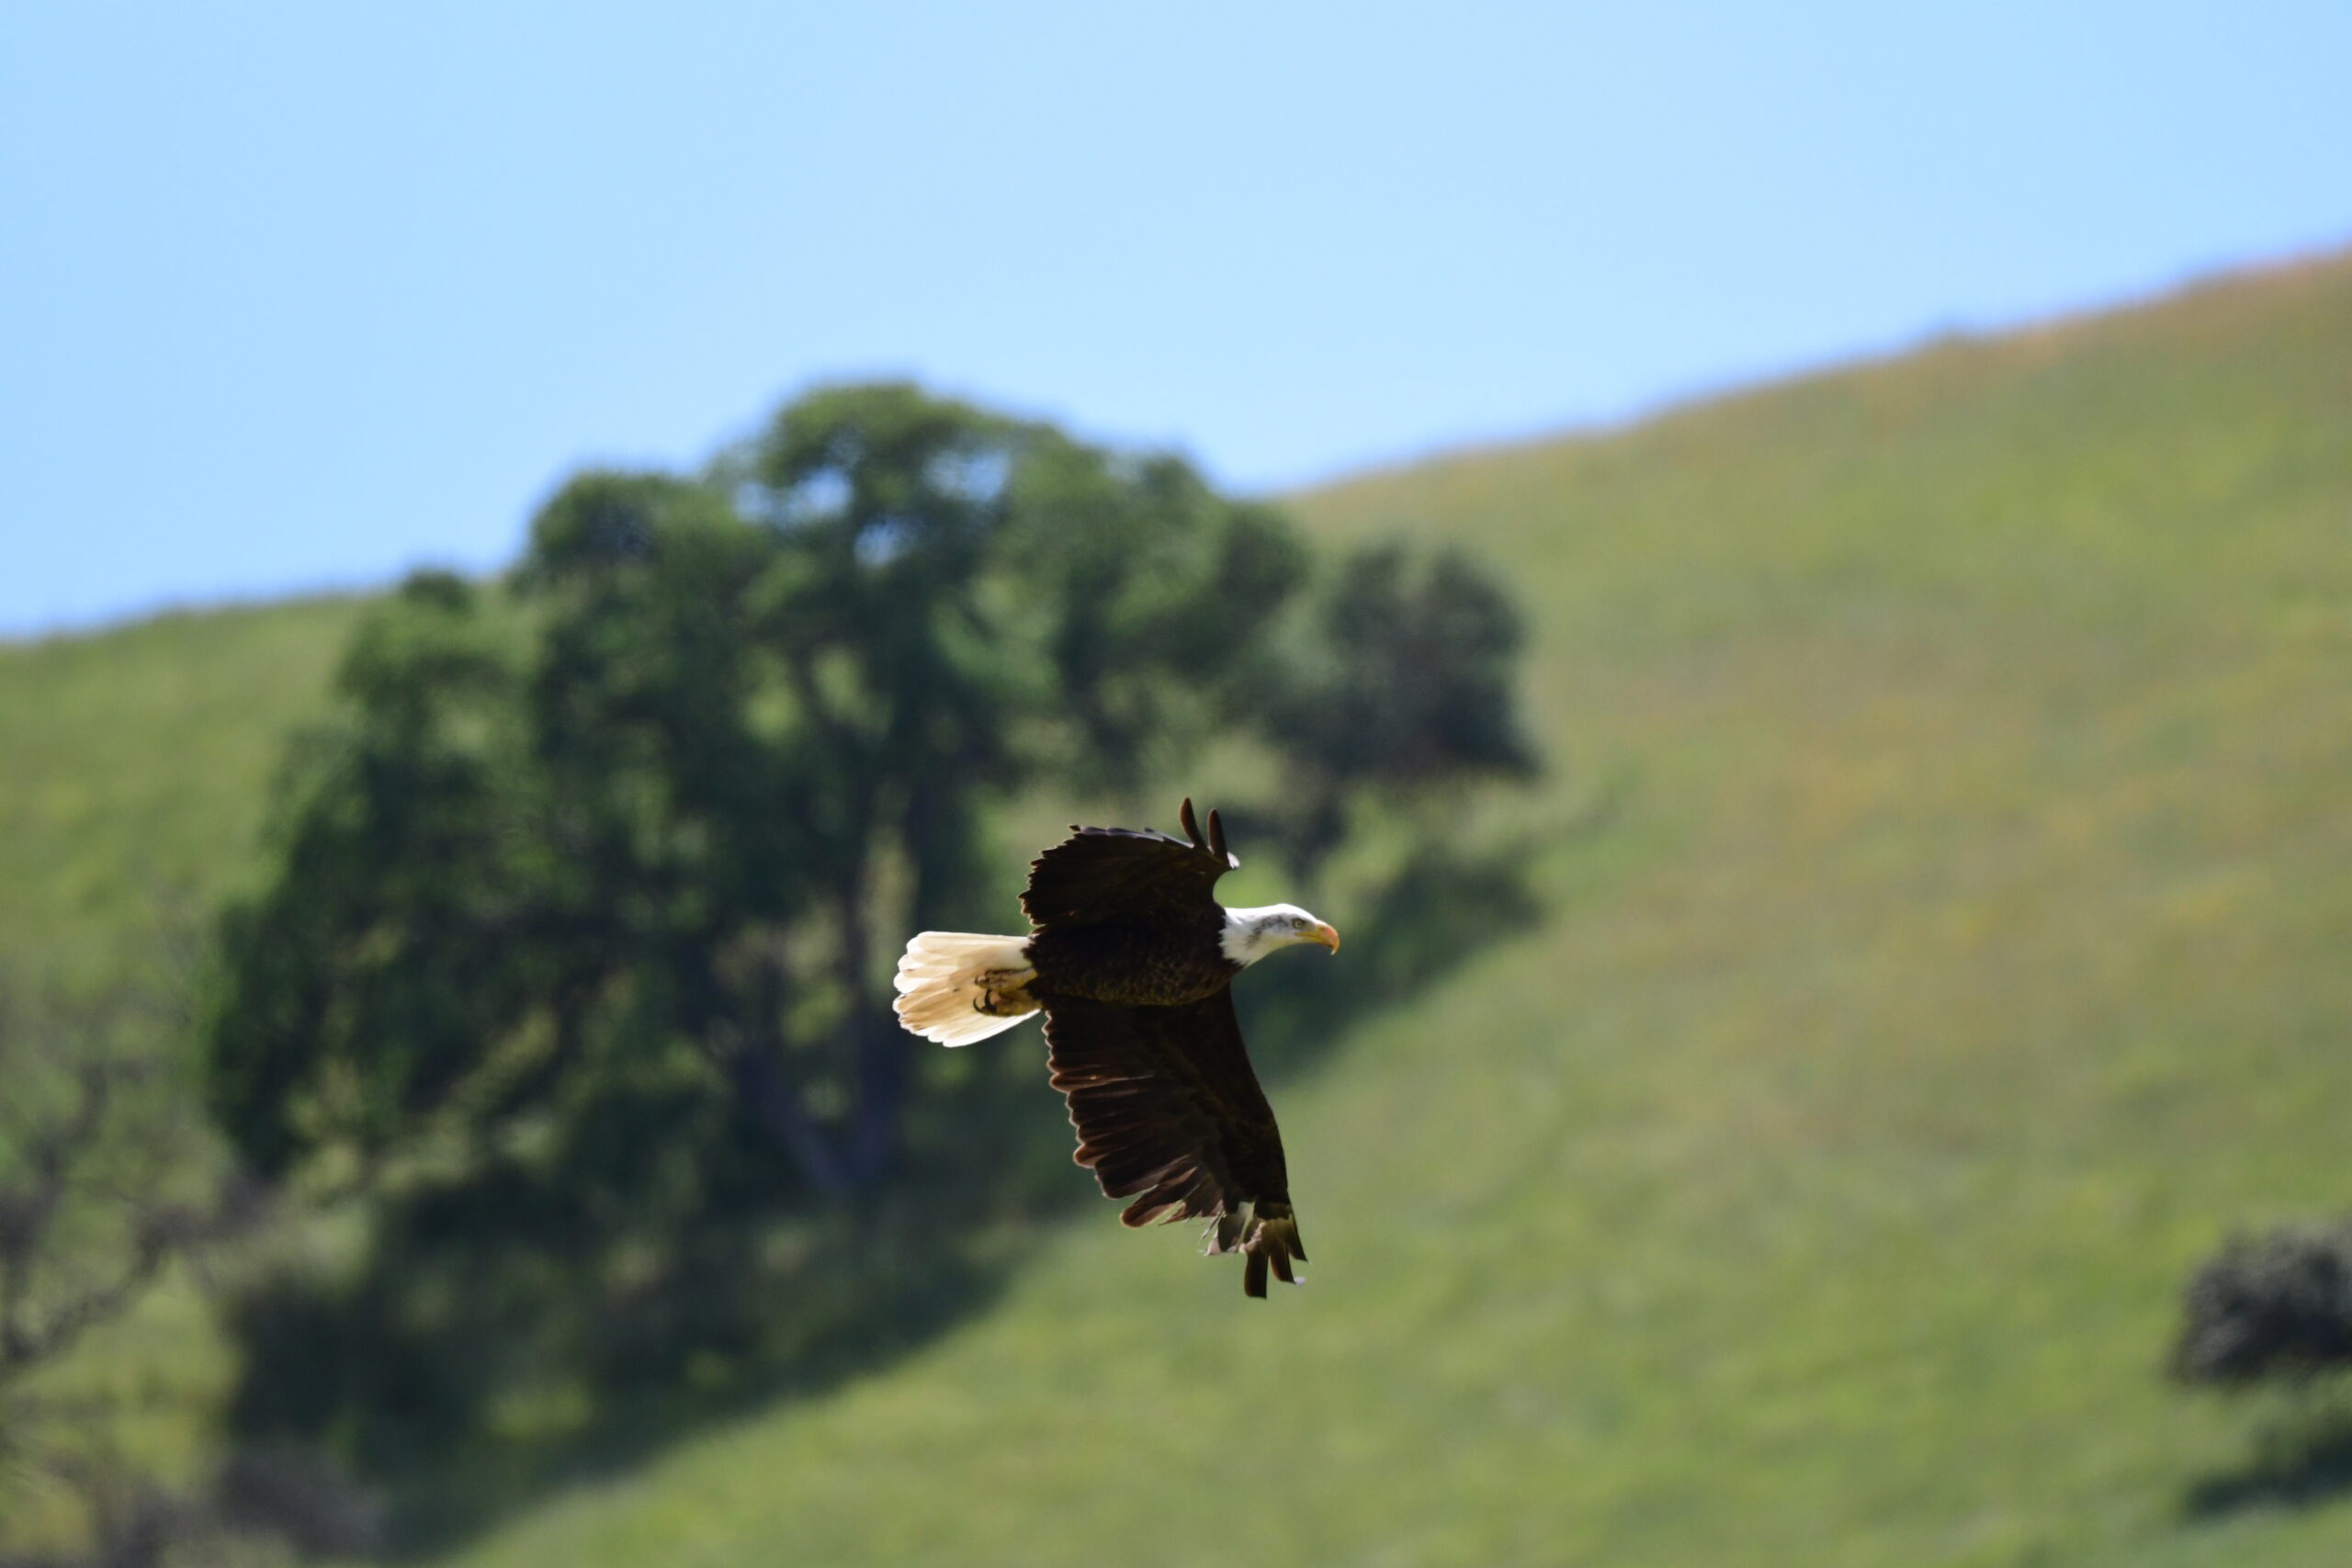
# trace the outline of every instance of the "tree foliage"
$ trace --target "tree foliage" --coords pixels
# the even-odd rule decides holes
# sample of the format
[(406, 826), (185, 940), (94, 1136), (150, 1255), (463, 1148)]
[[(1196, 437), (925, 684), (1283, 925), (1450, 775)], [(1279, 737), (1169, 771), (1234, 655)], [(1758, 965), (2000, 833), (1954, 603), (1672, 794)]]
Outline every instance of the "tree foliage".
[(168, 1266), (200, 1255), (254, 1218), (258, 1194), (220, 1168), (179, 1076), (142, 999), (124, 991), (87, 1004), (29, 1006), (14, 995), (0, 994), (0, 1076), (10, 1087), (0, 1111), (0, 1396), (31, 1372), (62, 1357), (84, 1334), (130, 1311)]
[(2352, 1222), (2289, 1227), (2258, 1235), (2237, 1235), (2194, 1274), (2184, 1293), (2184, 1325), (2172, 1359), (2175, 1375), (2186, 1382), (2237, 1387), (2265, 1381), (2300, 1381), (2352, 1366)]
[(419, 574), (363, 626), (339, 671), (336, 721), (301, 741), (286, 776), (271, 876), (222, 919), (220, 972), (206, 1021), (210, 1106), (238, 1151), (266, 1176), (366, 1198), (369, 1244), (356, 1273), (255, 1291), (240, 1313), (246, 1338), (271, 1348), (241, 1395), (241, 1422), (259, 1434), (356, 1430), (362, 1461), (388, 1466), (416, 1432), (482, 1427), (513, 1388), (675, 1381), (700, 1366), (786, 1356), (872, 1317), (874, 1292), (957, 1300), (971, 1257), (937, 1240), (1070, 1184), (1058, 1118), (999, 1115), (1008, 1094), (1036, 1110), (1034, 1059), (924, 1049), (890, 1015), (888, 974), (909, 931), (1011, 927), (1018, 866), (987, 840), (990, 807), (1041, 786), (1067, 797), (1135, 789), (1216, 737), (1256, 737), (1277, 783), (1257, 815), (1302, 870), (1336, 849), (1357, 795), (1407, 795), (1532, 765), (1510, 708), (1518, 630), (1501, 596), (1464, 562), (1372, 552), (1325, 577), (1279, 513), (1219, 496), (1180, 459), (1120, 454), (898, 384), (817, 391), (697, 475), (590, 472), (567, 484), (536, 517), (525, 558), (498, 584)]
[(1257, 716), (1261, 731), (1285, 761), (1283, 799), (1262, 813), (1247, 813), (1245, 826), (1264, 828), (1300, 873), (1312, 880), (1349, 836), (1351, 807), (1429, 795), (1450, 801), (1453, 785), (1476, 779), (1525, 779), (1536, 773), (1537, 756), (1516, 712), (1516, 676), (1525, 632), (1510, 597), (1474, 561), (1452, 550), (1423, 561), (1393, 544), (1363, 549), (1340, 563), (1283, 680), (1268, 692)]
[(227, 923), (228, 981), (211, 1026), (214, 1105), (242, 1151), (270, 1174), (332, 1151), (367, 1167), (431, 1128), (475, 1140), (611, 1076), (721, 1077), (816, 1187), (839, 1193), (872, 1181), (894, 1156), (912, 1049), (884, 1005), (899, 932), (987, 916), (980, 809), (1044, 773), (1108, 784), (1135, 780), (1154, 743), (1221, 715), (1267, 651), (1262, 632), (1303, 582), (1304, 552), (1271, 513), (1221, 501), (1178, 461), (1122, 461), (1046, 431), (889, 385), (823, 392), (792, 406), (711, 480), (594, 473), (570, 483), (544, 510), (505, 594), (424, 575), (363, 633), (341, 673), (346, 723), (311, 746), (275, 885)]
[[(76, 1516), (52, 1530), (82, 1538), (73, 1553), (42, 1559), (62, 1564), (161, 1562), (174, 1547), (217, 1531), (210, 1500), (168, 1488), (110, 1442), (102, 1401), (62, 1399), (40, 1385), (42, 1372), (64, 1360), (85, 1336), (131, 1314), (172, 1269), (198, 1266), (259, 1220), (259, 1193), (222, 1168), (173, 1051), (185, 1022), (128, 983), (96, 999), (71, 1002), (15, 988), (0, 989), (0, 1561), (26, 1543), (17, 1529), (25, 1513)], [(20, 1508), (47, 1497), (51, 1507)]]

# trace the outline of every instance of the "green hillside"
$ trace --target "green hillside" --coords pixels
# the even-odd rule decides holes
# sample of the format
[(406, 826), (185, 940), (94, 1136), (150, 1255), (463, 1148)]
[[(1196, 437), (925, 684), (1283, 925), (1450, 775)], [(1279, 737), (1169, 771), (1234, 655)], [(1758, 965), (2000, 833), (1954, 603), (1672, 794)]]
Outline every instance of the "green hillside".
[(0, 647), (0, 950), (11, 968), (86, 987), (123, 966), (146, 964), (158, 939), (200, 918), (242, 868), (261, 820), (285, 729), (318, 710), (358, 602), (317, 600), (206, 614), (174, 614), (102, 635)]
[[(286, 729), (319, 711), (357, 601), (317, 600), (200, 614), (173, 614), (99, 635), (0, 646), (0, 1009), (34, 1014), (71, 1009), (126, 980), (153, 1000), (175, 1001), (177, 976), (215, 899), (247, 870)], [(207, 1436), (232, 1363), (188, 1281), (171, 1279), (126, 1321), (100, 1327), (64, 1361), (34, 1379), (34, 1396), (75, 1411), (83, 1439), (180, 1482), (206, 1463)], [(72, 1510), (58, 1489), (34, 1486), (0, 1491), (0, 1557), (16, 1548), (46, 1546)]]
[[(319, 711), (357, 601), (317, 600), (200, 614), (174, 614), (99, 635), (0, 646), (0, 1009), (36, 1014), (71, 1009), (122, 982), (167, 1003), (212, 904), (247, 868), (287, 728)], [(99, 1328), (67, 1360), (35, 1379), (34, 1394), (76, 1411), (87, 1442), (117, 1450), (177, 1481), (197, 1471), (231, 1363), (199, 1298), (176, 1278), (148, 1298), (129, 1320)], [(57, 1491), (36, 1486), (0, 1493), (0, 1551), (41, 1544), (69, 1510)]]
[(2340, 1131), (2352, 1106), (2352, 268), (2339, 265), (2215, 288), (2155, 309), (1819, 378), (1677, 414), (1620, 435), (1465, 456), (1304, 498), (1314, 525), (1339, 535), (1435, 530), (1498, 557), (1536, 612), (1535, 702), (1568, 795), (1612, 781), (1611, 826), (1555, 856), (1556, 918), (1357, 1039), (1314, 1078), (1281, 1084), (1314, 1283), (1257, 1309), (1180, 1234), (1124, 1235), (1105, 1213), (1056, 1238), (999, 1310), (909, 1361), (824, 1401), (778, 1409), (543, 1510), (462, 1559), (483, 1567), (639, 1563), (1788, 1563), (2341, 1562), (2352, 1546), (2352, 1506), (2184, 1516), (2190, 1488), (2244, 1460), (2242, 1424), (2157, 1382), (2180, 1276), (2233, 1222), (2352, 1201)]
[[(1554, 916), (1277, 1084), (1313, 1281), (1259, 1307), (1182, 1232), (1123, 1233), (1107, 1205), (1051, 1234), (995, 1307), (918, 1352), (817, 1399), (778, 1404), (543, 1506), (449, 1561), (476, 1568), (762, 1562), (931, 1564), (2336, 1564), (2352, 1552), (2352, 1498), (2233, 1504), (2251, 1450), (2244, 1415), (2170, 1390), (2158, 1378), (2183, 1273), (2236, 1224), (2352, 1207), (2342, 1139), (2352, 1081), (2352, 261), (2223, 282), (2148, 308), (1768, 388), (1600, 436), (1458, 456), (1297, 498), (1320, 533), (1458, 539), (1503, 566), (1532, 614), (1532, 707), (1555, 763), (1535, 818), (1561, 825), (1543, 869)], [(133, 918), (144, 878), (213, 890), (241, 864), (277, 729), (314, 703), (345, 605), (160, 622), (102, 637), (0, 650), (1, 755), (0, 933), (13, 953), (94, 952)]]

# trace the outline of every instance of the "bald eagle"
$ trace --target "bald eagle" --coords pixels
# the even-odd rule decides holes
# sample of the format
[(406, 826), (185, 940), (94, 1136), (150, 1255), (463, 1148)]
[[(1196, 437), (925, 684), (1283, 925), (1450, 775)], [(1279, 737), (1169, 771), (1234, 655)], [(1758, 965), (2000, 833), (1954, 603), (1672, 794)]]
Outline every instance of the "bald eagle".
[(1133, 1199), (1120, 1217), (1127, 1226), (1205, 1217), (1209, 1253), (1242, 1252), (1246, 1295), (1264, 1298), (1268, 1273), (1295, 1283), (1292, 1261), (1305, 1262), (1277, 1124), (1248, 1057), (1228, 987), (1244, 968), (1282, 947), (1312, 942), (1337, 953), (1340, 938), (1332, 927), (1294, 905), (1226, 909), (1211, 897), (1216, 880), (1238, 864), (1214, 810), (1204, 836), (1188, 798), (1180, 812), (1184, 840), (1148, 830), (1084, 827), (1035, 859), (1022, 902), (1034, 928), (1025, 938), (927, 931), (910, 941), (898, 968), (896, 1012), (909, 1031), (953, 1047), (990, 1037), (1043, 1010), (1052, 1086), (1064, 1094), (1078, 1139), (1075, 1162), (1092, 1170), (1105, 1197)]

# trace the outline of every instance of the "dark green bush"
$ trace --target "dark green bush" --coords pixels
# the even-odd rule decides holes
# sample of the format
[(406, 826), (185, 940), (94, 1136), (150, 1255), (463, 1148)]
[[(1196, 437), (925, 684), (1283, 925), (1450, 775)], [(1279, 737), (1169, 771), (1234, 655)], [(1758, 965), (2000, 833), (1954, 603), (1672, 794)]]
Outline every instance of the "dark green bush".
[(2352, 1365), (2352, 1220), (2283, 1227), (2260, 1235), (2235, 1235), (2192, 1276), (2184, 1294), (2184, 1324), (2170, 1363), (2176, 1378), (2191, 1384), (2242, 1386), (2264, 1381), (2300, 1381)]

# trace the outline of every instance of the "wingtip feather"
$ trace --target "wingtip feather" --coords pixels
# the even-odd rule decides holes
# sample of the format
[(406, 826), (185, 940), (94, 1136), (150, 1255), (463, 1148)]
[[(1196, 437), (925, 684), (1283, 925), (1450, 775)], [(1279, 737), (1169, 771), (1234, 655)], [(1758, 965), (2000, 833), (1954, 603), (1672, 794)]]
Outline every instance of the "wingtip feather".
[(1252, 1205), (1251, 1219), (1240, 1246), (1245, 1255), (1245, 1295), (1254, 1298), (1265, 1298), (1268, 1271), (1286, 1284), (1301, 1284), (1291, 1264), (1306, 1260), (1294, 1214), (1287, 1203), (1261, 1201)]

